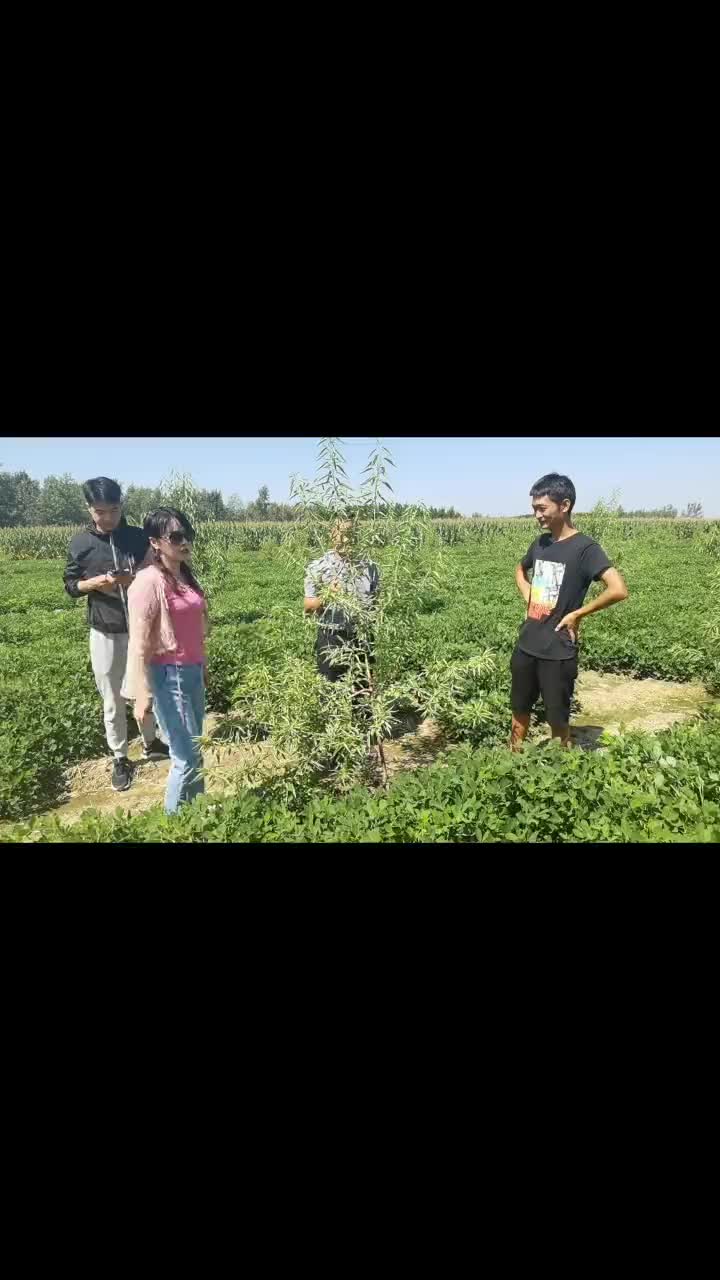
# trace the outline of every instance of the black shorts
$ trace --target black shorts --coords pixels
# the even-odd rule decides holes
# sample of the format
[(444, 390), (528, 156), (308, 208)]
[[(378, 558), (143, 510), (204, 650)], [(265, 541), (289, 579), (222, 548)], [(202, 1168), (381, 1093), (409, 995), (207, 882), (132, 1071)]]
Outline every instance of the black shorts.
[(578, 671), (577, 657), (559, 660), (540, 659), (528, 654), (516, 647), (511, 658), (511, 673), (512, 677), (511, 706), (514, 713), (529, 714), (541, 693), (547, 721), (552, 725), (568, 723), (573, 690)]

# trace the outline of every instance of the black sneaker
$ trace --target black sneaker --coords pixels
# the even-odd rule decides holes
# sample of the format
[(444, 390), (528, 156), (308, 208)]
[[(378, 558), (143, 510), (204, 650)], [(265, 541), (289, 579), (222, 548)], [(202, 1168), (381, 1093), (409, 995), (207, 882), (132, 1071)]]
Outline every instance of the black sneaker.
[(131, 786), (131, 769), (127, 757), (122, 757), (114, 759), (111, 781), (111, 786), (113, 790), (118, 792), (126, 790)]
[(145, 761), (167, 759), (169, 758), (169, 747), (156, 737), (150, 745), (143, 744), (142, 759)]

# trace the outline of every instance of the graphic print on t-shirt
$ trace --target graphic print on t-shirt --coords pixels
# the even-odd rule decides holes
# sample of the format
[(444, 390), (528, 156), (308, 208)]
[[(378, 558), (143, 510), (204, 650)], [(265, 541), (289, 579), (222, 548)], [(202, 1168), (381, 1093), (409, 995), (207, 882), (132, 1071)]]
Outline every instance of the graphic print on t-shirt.
[(565, 563), (554, 561), (537, 560), (535, 563), (529, 603), (528, 618), (541, 621), (552, 613), (557, 604), (566, 567)]

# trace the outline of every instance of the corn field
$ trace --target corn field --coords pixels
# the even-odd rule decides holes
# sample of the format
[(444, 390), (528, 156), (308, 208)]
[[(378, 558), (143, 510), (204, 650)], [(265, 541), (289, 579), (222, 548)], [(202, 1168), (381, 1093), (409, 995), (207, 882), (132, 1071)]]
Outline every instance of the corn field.
[[(199, 523), (197, 531), (205, 546), (216, 548), (226, 553), (260, 550), (265, 545), (280, 545), (293, 527), (291, 522), (223, 522)], [(0, 528), (0, 556), (13, 560), (39, 560), (64, 558), (71, 538), (85, 526), (58, 526)], [(529, 542), (537, 533), (535, 521), (529, 518), (478, 518), (440, 519), (432, 522), (443, 545), (450, 547), (489, 542), (515, 531)], [(629, 540), (655, 532), (664, 536), (667, 530), (680, 541), (700, 539), (712, 550), (720, 545), (720, 520), (697, 519), (625, 518), (611, 517), (613, 535), (623, 540)], [(581, 531), (597, 536), (594, 530), (595, 515), (577, 516), (576, 522)], [(386, 545), (383, 536), (383, 520), (377, 522), (377, 546)]]

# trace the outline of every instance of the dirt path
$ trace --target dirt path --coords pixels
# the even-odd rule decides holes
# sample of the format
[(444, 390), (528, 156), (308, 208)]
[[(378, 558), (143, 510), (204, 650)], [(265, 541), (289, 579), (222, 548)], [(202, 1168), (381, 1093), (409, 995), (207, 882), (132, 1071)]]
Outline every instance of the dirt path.
[[(108, 756), (83, 762), (66, 771), (67, 799), (52, 807), (51, 812), (64, 822), (75, 822), (89, 809), (95, 809), (106, 816), (119, 811), (136, 814), (162, 802), (170, 766), (168, 761), (142, 761), (140, 738), (129, 744), (128, 756), (135, 766), (131, 788), (121, 793), (113, 792), (110, 786), (112, 762)], [(240, 765), (271, 774), (277, 770), (278, 758), (269, 742), (249, 745), (231, 745), (217, 737), (215, 749), (205, 750), (206, 792), (217, 795), (232, 790), (234, 774)], [(401, 732), (394, 741), (384, 744), (389, 776), (394, 776), (399, 770), (415, 768), (430, 764), (446, 744), (439, 726), (431, 721), (420, 722), (419, 717), (408, 716), (398, 727)], [(228, 718), (209, 712), (205, 724), (206, 737), (214, 737)]]
[[(572, 718), (571, 736), (574, 744), (593, 750), (602, 732), (620, 733), (622, 724), (652, 732), (695, 715), (700, 707), (712, 700), (701, 685), (652, 680), (633, 680), (624, 676), (585, 672), (580, 675), (575, 689), (581, 710)], [(136, 765), (131, 789), (119, 794), (110, 789), (111, 762), (108, 756), (86, 762), (67, 770), (68, 799), (49, 810), (64, 821), (77, 821), (90, 807), (107, 815), (117, 811), (138, 813), (162, 802), (170, 766), (168, 762), (142, 762), (139, 738), (129, 746), (129, 757)], [(428, 766), (449, 745), (438, 723), (409, 715), (398, 725), (394, 739), (383, 744), (390, 778), (405, 770)], [(216, 737), (214, 746), (205, 752), (206, 791), (219, 795), (233, 788), (232, 775), (240, 765), (271, 774), (277, 770), (278, 759), (270, 743), (231, 745)], [(206, 736), (218, 735), (228, 718), (211, 713), (206, 717)], [(541, 725), (531, 732), (531, 737), (540, 738), (549, 735), (549, 726)]]
[[(134, 766), (132, 785), (126, 792), (114, 793), (109, 785), (112, 763), (108, 756), (84, 762), (69, 769), (66, 774), (69, 797), (50, 811), (63, 821), (77, 821), (90, 807), (107, 816), (117, 811), (138, 813), (162, 802), (170, 768), (169, 761), (142, 761), (141, 756), (141, 742), (139, 738), (129, 744), (128, 755)], [(207, 792), (219, 795), (232, 789), (232, 775), (241, 763), (254, 763), (258, 769), (271, 768), (276, 757), (269, 743), (234, 745), (217, 738), (215, 747), (204, 752)], [(210, 712), (205, 719), (205, 735), (211, 737), (227, 718)]]
[(619, 734), (623, 728), (655, 732), (696, 715), (702, 706), (707, 705), (713, 700), (701, 683), (679, 683), (656, 679), (637, 680), (621, 675), (585, 671), (580, 674), (576, 683), (576, 697), (579, 703), (579, 711), (571, 717), (571, 738), (579, 745), (592, 747), (602, 732)]
[(440, 726), (435, 721), (428, 719), (421, 721), (419, 716), (408, 715), (398, 725), (393, 739), (385, 742), (383, 746), (389, 778), (394, 776), (400, 771), (431, 765), (441, 751), (449, 745)]

